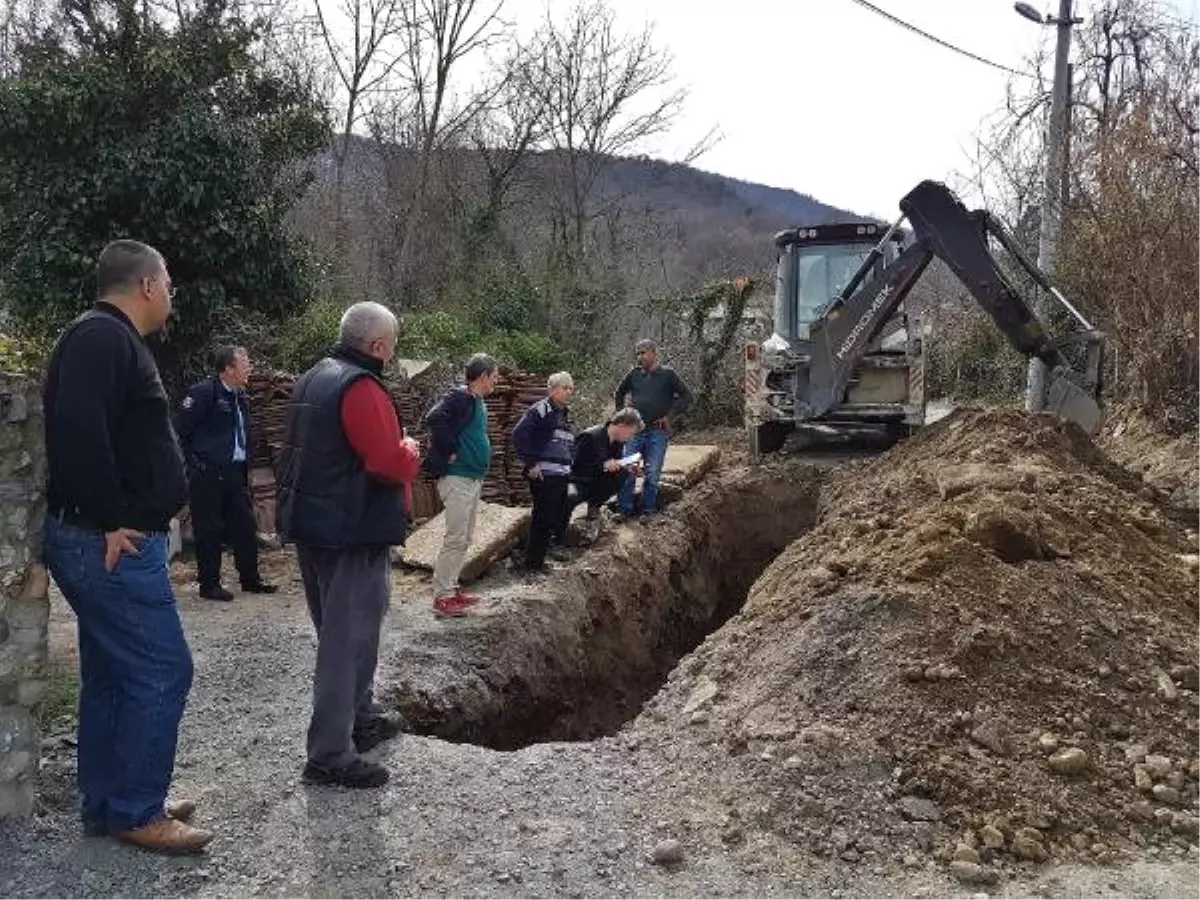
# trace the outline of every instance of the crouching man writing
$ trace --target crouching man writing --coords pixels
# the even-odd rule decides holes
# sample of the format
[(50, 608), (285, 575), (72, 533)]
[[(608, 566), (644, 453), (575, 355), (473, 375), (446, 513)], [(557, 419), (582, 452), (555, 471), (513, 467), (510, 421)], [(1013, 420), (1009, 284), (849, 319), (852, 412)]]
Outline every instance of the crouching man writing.
[(622, 464), (626, 446), (644, 426), (640, 413), (632, 407), (627, 407), (616, 412), (606, 423), (583, 431), (576, 438), (570, 478), (573, 486), (570, 509), (582, 503), (587, 502), (587, 519), (596, 520), (603, 505), (616, 496), (624, 483), (633, 480), (638, 463)]

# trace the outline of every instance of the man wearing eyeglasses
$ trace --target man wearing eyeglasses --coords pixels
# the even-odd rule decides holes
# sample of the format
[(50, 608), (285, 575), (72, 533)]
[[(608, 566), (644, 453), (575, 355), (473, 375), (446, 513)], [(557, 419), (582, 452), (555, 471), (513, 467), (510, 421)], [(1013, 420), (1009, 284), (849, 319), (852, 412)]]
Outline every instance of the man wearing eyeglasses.
[(258, 568), (257, 526), (249, 490), (248, 469), (249, 407), (245, 392), (251, 370), (248, 354), (242, 347), (221, 347), (214, 354), (215, 374), (193, 386), (184, 398), (174, 424), (189, 467), (190, 511), (194, 536), (200, 597), (217, 601), (231, 601), (234, 595), (220, 583), (222, 547), (227, 540), (232, 549), (243, 592), (273, 595), (278, 588), (263, 581)]
[(177, 609), (168, 570), (169, 523), (188, 499), (184, 460), (170, 420), (170, 404), (145, 337), (162, 329), (171, 313), (171, 280), (161, 253), (143, 243), (121, 240), (108, 245), (100, 255), (96, 272), (98, 302), (68, 326), (52, 351), (43, 392), (48, 472), (44, 556), (52, 576), (77, 617), (80, 670), (78, 773), (84, 833), (109, 836), (154, 851), (170, 853), (198, 852), (214, 835), (186, 824), (196, 805), (187, 801), (168, 803), (180, 723), (193, 678), (193, 663)]

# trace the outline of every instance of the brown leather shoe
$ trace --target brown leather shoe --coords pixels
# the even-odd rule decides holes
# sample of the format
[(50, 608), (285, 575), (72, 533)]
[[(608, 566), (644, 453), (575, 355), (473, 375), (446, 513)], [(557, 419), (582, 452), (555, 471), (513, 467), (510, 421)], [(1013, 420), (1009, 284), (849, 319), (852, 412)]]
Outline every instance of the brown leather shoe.
[(165, 817), (140, 828), (118, 833), (114, 836), (119, 840), (151, 851), (168, 854), (190, 854), (199, 852), (213, 839), (214, 833), (192, 827), (170, 817)]
[(165, 806), (165, 812), (167, 816), (181, 822), (189, 822), (198, 807), (196, 801), (188, 799), (167, 802)]

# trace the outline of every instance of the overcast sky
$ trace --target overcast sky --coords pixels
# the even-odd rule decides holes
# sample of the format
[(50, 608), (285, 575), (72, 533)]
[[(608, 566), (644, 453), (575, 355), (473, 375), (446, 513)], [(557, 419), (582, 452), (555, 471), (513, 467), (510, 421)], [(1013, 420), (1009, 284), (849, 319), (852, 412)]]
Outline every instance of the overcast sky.
[[(715, 125), (723, 139), (696, 163), (698, 167), (747, 180), (794, 189), (857, 212), (893, 219), (900, 197), (923, 178), (950, 180), (953, 172), (969, 169), (968, 152), (982, 120), (1003, 106), (1008, 74), (954, 53), (900, 27), (850, 0), (609, 0), (621, 24), (632, 31), (651, 21), (660, 46), (670, 52), (679, 81), (689, 89), (688, 107), (669, 138), (660, 142), (655, 155), (670, 157), (686, 150)], [(1010, 0), (873, 0), (874, 5), (968, 51), (1014, 69), (1053, 31), (1018, 17)], [(520, 26), (537, 21), (545, 0), (505, 0), (505, 15)], [(1197, 0), (1175, 0), (1181, 13), (1196, 21)], [(1057, 11), (1058, 0), (1034, 1), (1035, 8)], [(1086, 16), (1093, 3), (1079, 0), (1076, 15)]]

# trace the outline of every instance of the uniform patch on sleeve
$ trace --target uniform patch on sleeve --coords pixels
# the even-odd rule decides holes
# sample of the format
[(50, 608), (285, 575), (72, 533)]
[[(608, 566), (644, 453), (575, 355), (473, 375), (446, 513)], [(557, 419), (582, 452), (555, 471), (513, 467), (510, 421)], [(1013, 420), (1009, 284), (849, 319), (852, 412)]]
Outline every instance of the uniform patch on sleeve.
[(183, 399), (182, 404), (182, 409), (190, 409), (194, 404), (194, 399), (190, 394)]

